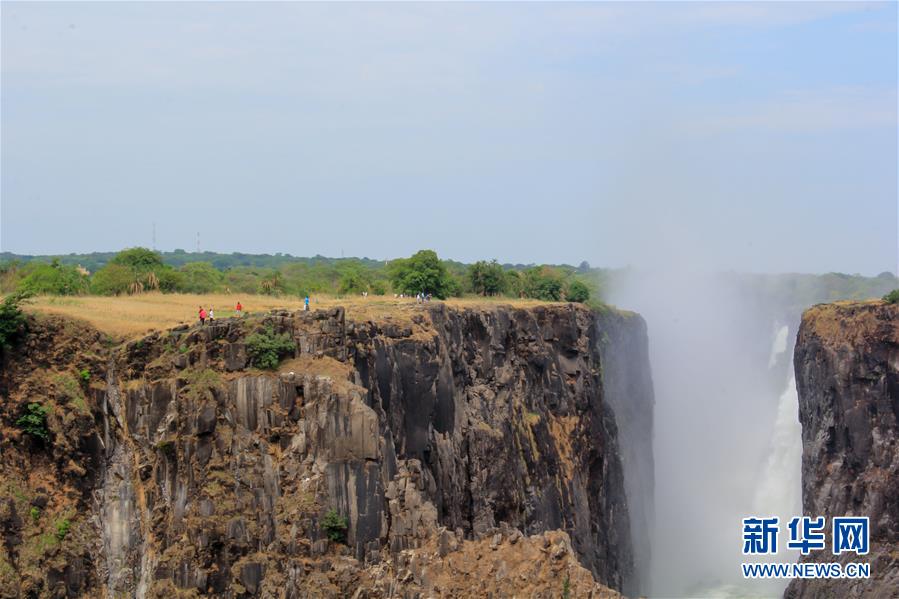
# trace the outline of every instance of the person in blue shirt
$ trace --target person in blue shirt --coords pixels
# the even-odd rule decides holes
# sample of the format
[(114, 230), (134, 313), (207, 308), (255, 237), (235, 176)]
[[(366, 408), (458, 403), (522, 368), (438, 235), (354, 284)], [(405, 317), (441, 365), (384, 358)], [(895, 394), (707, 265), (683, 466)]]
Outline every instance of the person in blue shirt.
[(308, 295), (306, 296), (305, 297), (304, 310), (307, 311), (309, 310), (309, 304), (310, 300)]

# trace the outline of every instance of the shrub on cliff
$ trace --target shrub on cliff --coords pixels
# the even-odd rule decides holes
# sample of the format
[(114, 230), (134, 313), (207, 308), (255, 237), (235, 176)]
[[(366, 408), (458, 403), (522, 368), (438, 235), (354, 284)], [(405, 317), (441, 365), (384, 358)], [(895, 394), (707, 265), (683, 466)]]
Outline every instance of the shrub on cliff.
[(899, 289), (896, 289), (882, 297), (884, 301), (890, 304), (895, 304), (899, 303)]
[(329, 539), (334, 542), (345, 543), (348, 524), (347, 518), (339, 515), (332, 507), (325, 515), (322, 521), (321, 528)]
[(30, 294), (20, 291), (8, 295), (0, 304), (0, 356), (7, 349), (13, 346), (25, 332), (26, 328), (26, 319), (25, 315), (21, 309), (21, 304), (28, 298)]
[(26, 408), (26, 412), (16, 421), (16, 426), (25, 433), (45, 441), (49, 441), (49, 432), (47, 427), (46, 416), (49, 411), (49, 408), (38, 403), (29, 403)]
[(271, 327), (267, 327), (264, 331), (255, 333), (249, 336), (246, 341), (246, 350), (250, 363), (257, 368), (268, 369), (276, 369), (282, 357), (291, 354), (295, 351), (294, 341), (286, 334), (275, 334)]
[(589, 299), (590, 295), (588, 287), (582, 282), (574, 279), (568, 286), (565, 295), (567, 300), (571, 302), (584, 303)]
[(414, 295), (421, 292), (429, 293), (438, 298), (444, 299), (453, 293), (455, 285), (445, 266), (433, 250), (421, 250), (409, 258), (393, 260), (388, 267), (391, 281), (394, 291), (410, 295)]

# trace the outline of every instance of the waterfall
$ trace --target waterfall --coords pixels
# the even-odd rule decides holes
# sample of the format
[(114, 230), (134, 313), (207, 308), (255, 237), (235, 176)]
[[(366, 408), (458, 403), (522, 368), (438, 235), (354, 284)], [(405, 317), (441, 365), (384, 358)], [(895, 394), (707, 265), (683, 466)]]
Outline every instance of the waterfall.
[(766, 463), (754, 500), (755, 509), (758, 514), (781, 516), (781, 522), (788, 521), (790, 517), (802, 515), (800, 475), (802, 450), (801, 437), (801, 426), (798, 420), (798, 395), (794, 378), (792, 374), (786, 388), (779, 399), (774, 430)]
[[(802, 454), (801, 425), (798, 419), (798, 394), (793, 371), (790, 367), (786, 386), (779, 398), (772, 437), (769, 446), (769, 452), (760, 476), (753, 503), (756, 514), (778, 516), (783, 527), (793, 516), (802, 516), (800, 472)], [(782, 326), (776, 335), (768, 367), (773, 368), (784, 353), (792, 362), (792, 351), (786, 352), (786, 342), (788, 334), (788, 326)], [(777, 556), (778, 562), (795, 558), (797, 552), (788, 552), (782, 549)]]

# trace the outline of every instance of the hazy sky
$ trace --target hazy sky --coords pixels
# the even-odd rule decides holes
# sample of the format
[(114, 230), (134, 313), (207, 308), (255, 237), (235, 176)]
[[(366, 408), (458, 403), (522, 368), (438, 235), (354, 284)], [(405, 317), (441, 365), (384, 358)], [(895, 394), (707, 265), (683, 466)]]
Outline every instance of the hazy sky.
[(393, 257), (431, 246), (442, 256), (468, 261), (483, 258), (525, 263), (590, 261), (593, 265), (690, 265), (763, 271), (839, 271), (872, 274), (897, 268), (897, 12), (896, 3), (482, 4), (153, 4), (2, 3), (2, 247), (19, 253), (66, 253), (149, 245), (154, 220), (158, 249), (194, 248), (199, 231), (203, 250)]

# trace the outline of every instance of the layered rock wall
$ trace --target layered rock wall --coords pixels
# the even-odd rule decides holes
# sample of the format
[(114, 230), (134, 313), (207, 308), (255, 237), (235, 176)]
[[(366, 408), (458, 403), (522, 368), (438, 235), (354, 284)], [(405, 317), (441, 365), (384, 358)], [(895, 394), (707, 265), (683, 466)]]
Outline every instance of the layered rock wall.
[[(533, 545), (550, 565), (534, 564), (534, 577), (558, 576), (534, 587), (564, 591), (563, 584), (590, 579), (619, 590), (635, 573), (630, 521), (615, 417), (605, 398), (601, 352), (612, 352), (620, 333), (612, 333), (610, 347), (600, 344), (606, 326), (592, 311), (572, 306), (460, 309), (435, 304), (376, 319), (347, 321), (342, 310), (272, 314), (162, 332), (114, 348), (97, 333), (80, 331), (91, 351), (46, 359), (52, 339), (36, 341), (5, 363), (4, 453), (16, 458), (2, 477), (17, 493), (0, 514), (8, 555), (0, 564), (0, 580), (9, 580), (10, 595), (75, 596), (101, 589), (110, 596), (160, 597), (206, 595), (225, 597), (383, 596), (403, 590), (424, 593), (442, 572), (451, 572), (449, 552), (471, 553), (492, 540), (492, 551), (522, 538), (522, 548)], [(274, 373), (251, 367), (249, 336), (265, 331), (289, 336), (295, 348)], [(11, 426), (25, 404), (53, 392), (49, 440), (39, 443)], [(500, 551), (490, 564), (499, 589), (513, 567)], [(50, 496), (43, 518), (24, 518), (39, 493)], [(48, 384), (60, 376), (76, 381), (75, 400)], [(565, 541), (524, 541), (558, 529)], [(75, 524), (65, 536), (52, 532), (63, 517)], [(619, 403), (624, 404), (627, 384), (614, 382)], [(334, 514), (346, 518), (346, 530), (333, 526)], [(84, 406), (80, 416), (70, 416), (74, 404)], [(39, 492), (33, 470), (46, 481)]]

